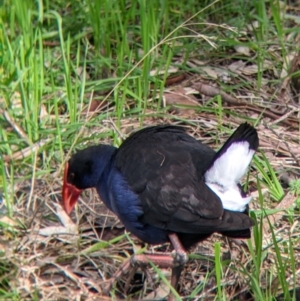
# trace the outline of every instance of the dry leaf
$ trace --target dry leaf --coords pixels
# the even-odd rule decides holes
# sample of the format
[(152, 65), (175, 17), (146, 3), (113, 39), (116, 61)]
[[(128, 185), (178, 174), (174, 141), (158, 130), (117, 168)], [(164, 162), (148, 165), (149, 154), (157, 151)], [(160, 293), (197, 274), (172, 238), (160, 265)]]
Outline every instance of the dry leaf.
[(249, 57), (250, 56), (251, 56), (249, 47), (245, 46), (237, 45), (239, 46), (235, 46), (234, 49), (235, 49), (237, 53), (242, 54)]
[(171, 105), (172, 106), (172, 110), (174, 110), (179, 114), (183, 113), (186, 114), (194, 114), (196, 110), (189, 108), (174, 108), (173, 105), (194, 106), (199, 106), (199, 104), (196, 98), (192, 95), (187, 95), (187, 91), (184, 88), (180, 87), (175, 87), (177, 88), (172, 91), (165, 92), (163, 97), (164, 105), (165, 106)]
[[(299, 64), (298, 66), (299, 61), (299, 55), (298, 57), (296, 53), (291, 53), (287, 55), (283, 61), (282, 72), (281, 70), (280, 78), (285, 79), (288, 74), (293, 73), (298, 70), (299, 70)], [(297, 57), (298, 59), (294, 59)]]
[(38, 234), (44, 236), (50, 236), (64, 234), (78, 234), (78, 231), (74, 228), (69, 228), (61, 226), (51, 226), (43, 228), (38, 231)]
[(294, 90), (296, 94), (298, 94), (300, 90), (300, 76), (293, 74), (300, 70), (300, 53), (298, 53), (293, 59), (290, 64), (290, 68), (289, 73), (292, 77), (291, 78), (291, 83), (292, 87)]
[(258, 65), (254, 64), (249, 66), (246, 66), (242, 71), (243, 74), (248, 75), (257, 74), (259, 70), (261, 72), (266, 70), (268, 69), (272, 69), (273, 67), (273, 63), (269, 61), (264, 61), (264, 62), (263, 66), (259, 68)]
[[(289, 192), (288, 192), (282, 200), (274, 209), (282, 209), (282, 211), (286, 210), (290, 208), (293, 206), (296, 200), (296, 196), (293, 193)], [(283, 213), (281, 212), (279, 212), (268, 216), (268, 220), (267, 218), (263, 223), (264, 234), (265, 233), (266, 235), (269, 229), (269, 222), (273, 225), (277, 223), (280, 218), (282, 218)]]
[(50, 226), (39, 230), (38, 233), (43, 236), (49, 236), (61, 234), (74, 234), (74, 235), (78, 234), (78, 230), (76, 225), (65, 211), (59, 204), (55, 204), (56, 208), (56, 212), (58, 217), (63, 225), (64, 226)]
[(0, 223), (6, 224), (8, 226), (12, 227), (16, 227), (18, 225), (17, 222), (16, 222), (7, 216), (4, 216), (0, 218)]
[(21, 95), (17, 92), (14, 92), (10, 99), (10, 100), (12, 104), (11, 108), (14, 109), (14, 116), (22, 115), (23, 113), (23, 108), (21, 99)]
[(239, 60), (237, 61), (236, 61), (229, 65), (228, 68), (230, 71), (238, 74), (241, 74), (246, 65), (246, 62), (242, 61), (243, 60)]
[(254, 21), (250, 24), (247, 25), (247, 29), (251, 32), (252, 32), (254, 28), (255, 29), (259, 28), (260, 24), (259, 21), (256, 20)]
[(152, 76), (163, 75), (167, 73), (168, 74), (177, 73), (179, 69), (176, 67), (171, 66), (168, 70), (162, 69), (164, 70), (160, 69), (155, 69), (150, 71), (150, 76)]
[(8, 155), (3, 156), (5, 162), (10, 162), (14, 160), (18, 160), (23, 159), (31, 155), (32, 153), (37, 151), (46, 144), (53, 141), (53, 138), (48, 138), (35, 143), (36, 144), (34, 144), (19, 151), (14, 153), (12, 156), (8, 156)]
[(84, 73), (85, 70), (83, 69), (84, 68), (79, 66), (76, 70), (75, 69), (76, 73), (81, 80), (85, 79), (84, 78), (84, 76), (86, 80), (90, 79), (90, 76), (88, 72), (86, 72)]
[[(158, 300), (166, 298), (166, 297), (169, 293), (170, 292), (169, 285), (168, 285), (162, 281), (161, 281), (159, 286), (154, 290), (150, 292), (147, 296), (142, 299), (145, 300)], [(165, 269), (161, 269), (161, 272), (169, 277), (171, 276), (169, 271)]]
[(208, 76), (214, 79), (218, 79), (218, 75), (215, 68), (208, 66), (204, 66), (206, 67), (201, 67), (201, 71), (202, 70), (207, 73)]
[[(39, 117), (41, 118), (39, 119), (44, 119), (44, 118), (49, 116), (49, 115), (46, 108), (44, 104), (41, 104)], [(52, 117), (55, 118), (55, 116)]]
[(64, 227), (69, 228), (74, 228), (74, 225), (76, 228), (76, 225), (62, 207), (58, 204), (54, 204), (56, 207), (56, 211), (57, 215)]

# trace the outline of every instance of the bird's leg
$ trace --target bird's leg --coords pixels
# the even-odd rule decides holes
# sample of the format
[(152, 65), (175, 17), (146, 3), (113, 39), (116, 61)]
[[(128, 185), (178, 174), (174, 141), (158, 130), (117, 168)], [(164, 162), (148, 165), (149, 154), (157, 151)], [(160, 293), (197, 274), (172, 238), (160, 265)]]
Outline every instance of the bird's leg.
[[(137, 267), (144, 266), (149, 263), (149, 261), (161, 268), (167, 268), (172, 267), (171, 282), (172, 287), (176, 289), (180, 276), (183, 266), (188, 260), (187, 252), (185, 250), (176, 234), (170, 234), (169, 238), (174, 248), (175, 254), (164, 254), (166, 253), (158, 254), (160, 253), (152, 254), (138, 254), (134, 255), (123, 263), (119, 269), (115, 273), (108, 281), (104, 287), (104, 291), (109, 292), (111, 289), (115, 281), (130, 270), (131, 267)], [(169, 297), (168, 301), (173, 301), (174, 296), (171, 294)], [(128, 279), (127, 282), (131, 280)]]
[[(171, 275), (171, 284), (174, 289), (177, 289), (178, 284), (181, 273), (184, 265), (188, 260), (187, 252), (186, 251), (182, 245), (177, 235), (178, 234), (171, 234), (170, 233), (169, 238), (174, 248), (175, 252), (175, 256), (173, 262), (172, 272)], [(175, 297), (171, 292), (168, 298), (168, 301), (172, 301), (175, 300)]]
[(173, 263), (173, 266), (184, 265), (188, 260), (188, 258), (187, 253), (179, 239), (177, 235), (178, 234), (169, 234), (169, 237), (170, 241), (173, 246), (175, 251), (175, 255)]
[[(172, 268), (171, 277), (171, 285), (176, 291), (177, 289), (178, 283), (181, 273), (183, 269), (183, 265), (179, 265), (177, 266)], [(167, 301), (173, 301), (175, 300), (175, 296), (170, 292), (169, 296), (168, 297)]]

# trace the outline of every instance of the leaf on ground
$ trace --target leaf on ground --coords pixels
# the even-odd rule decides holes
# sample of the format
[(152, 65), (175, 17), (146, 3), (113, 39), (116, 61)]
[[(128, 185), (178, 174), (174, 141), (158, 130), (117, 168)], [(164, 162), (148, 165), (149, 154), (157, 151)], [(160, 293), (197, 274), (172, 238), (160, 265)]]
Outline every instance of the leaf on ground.
[(250, 50), (249, 47), (240, 45), (236, 46), (233, 48), (235, 49), (237, 53), (242, 54), (249, 57), (250, 56), (251, 56)]
[(123, 227), (117, 227), (119, 226), (112, 227), (114, 226), (110, 227), (106, 226), (105, 228), (97, 228), (95, 229), (96, 231), (103, 241), (108, 241), (123, 234), (125, 230), (125, 228)]
[(72, 228), (68, 228), (61, 226), (48, 226), (50, 227), (43, 228), (38, 231), (38, 234), (44, 236), (50, 236), (64, 234), (79, 234)]
[(246, 64), (247, 63), (241, 60), (237, 60), (239, 61), (235, 61), (228, 66), (228, 68), (230, 71), (234, 73), (241, 74), (243, 69), (245, 68)]
[(161, 69), (162, 68), (151, 70), (150, 72), (150, 76), (164, 75), (165, 73), (169, 74), (173, 74), (178, 72), (180, 68), (172, 66), (167, 70)]
[(293, 59), (291, 62), (290, 66), (290, 70), (289, 73), (290, 73), (292, 77), (291, 80), (291, 84), (292, 88), (297, 95), (299, 94), (300, 90), (300, 78), (299, 74), (300, 66), (300, 53), (298, 53)]
[(47, 117), (52, 117), (54, 119), (57, 117), (54, 115), (51, 116), (48, 112), (45, 105), (43, 104), (41, 104), (40, 109), (39, 116), (41, 120)]
[(28, 157), (33, 153), (37, 151), (42, 147), (48, 143), (51, 142), (53, 142), (53, 138), (49, 138), (37, 142), (27, 147), (12, 154), (12, 156), (4, 155), (3, 157), (5, 162), (9, 162), (19, 160), (24, 159)]
[(84, 76), (86, 80), (90, 79), (90, 77), (89, 73), (85, 71), (83, 67), (79, 66), (80, 67), (77, 67), (75, 71), (76, 71), (76, 73), (81, 80), (85, 79), (84, 78)]
[[(164, 106), (171, 106), (171, 110), (174, 111), (178, 114), (184, 114), (191, 115), (195, 113), (195, 110), (190, 108), (192, 106), (197, 107), (195, 106), (199, 106), (199, 104), (197, 98), (193, 95), (189, 95), (187, 94), (187, 90), (180, 86), (173, 89), (175, 90), (170, 91), (166, 91), (163, 96)], [(177, 105), (184, 106), (188, 106), (187, 108), (181, 107), (179, 108), (174, 106), (176, 106)]]
[(201, 70), (205, 72), (210, 78), (214, 79), (218, 79), (218, 73), (216, 69), (217, 68), (215, 68), (208, 66), (204, 66), (206, 67), (201, 67)]
[(299, 62), (300, 56), (295, 53), (291, 53), (287, 55), (286, 56), (283, 62), (282, 70), (280, 74), (280, 78), (284, 79), (285, 78), (289, 75), (291, 75), (298, 70), (299, 70)]
[(76, 227), (75, 223), (72, 220), (62, 207), (61, 205), (57, 204), (55, 204), (56, 208), (56, 211), (57, 215), (64, 227), (69, 228), (73, 228), (74, 226)]
[(18, 223), (9, 217), (8, 216), (4, 216), (0, 218), (0, 224), (5, 225), (5, 227), (17, 227), (18, 225)]
[(257, 72), (262, 72), (266, 70), (273, 69), (273, 67), (274, 67), (272, 62), (266, 60), (265, 62), (264, 60), (263, 66), (259, 66), (255, 64), (249, 65), (250, 66), (246, 66), (240, 71), (245, 75), (251, 75), (259, 73)]
[(96, 100), (92, 100), (89, 105), (88, 107), (83, 110), (83, 113), (87, 113), (96, 111), (99, 107), (101, 103), (100, 101)]
[(270, 224), (274, 225), (281, 219), (283, 215), (283, 211), (290, 209), (295, 203), (297, 197), (291, 192), (288, 192), (282, 200), (274, 209), (281, 210), (280, 212), (268, 216), (268, 218), (263, 223), (263, 225), (264, 233), (267, 234), (269, 230), (269, 221), (270, 223)]
[(251, 192), (251, 195), (253, 199), (254, 199), (258, 198), (261, 193), (262, 196), (263, 194), (263, 196), (267, 194), (269, 190), (268, 188), (262, 188), (260, 194), (259, 192), (258, 190), (256, 191)]
[(260, 27), (260, 25), (259, 21), (256, 20), (252, 22), (253, 23), (247, 25), (247, 27), (248, 31), (252, 32), (254, 30)]
[[(150, 292), (147, 296), (142, 299), (145, 300), (158, 300), (166, 298), (167, 294), (168, 295), (170, 290), (169, 285), (167, 285), (164, 281), (160, 281), (160, 283), (158, 287), (154, 290)], [(162, 269), (161, 268), (161, 272), (169, 277), (170, 276), (170, 272), (168, 270)]]
[(76, 235), (78, 234), (78, 230), (76, 225), (72, 220), (67, 214), (63, 208), (58, 204), (56, 204), (56, 210), (57, 216), (60, 220), (63, 225), (64, 226), (51, 226), (43, 228), (38, 231), (38, 235), (39, 234), (43, 236), (49, 236), (63, 234), (72, 234)]
[(90, 114), (98, 113), (104, 110), (104, 108), (107, 108), (107, 102), (97, 100), (93, 99), (83, 110), (82, 113), (85, 114), (89, 115)]
[(17, 116), (21, 116), (23, 113), (22, 99), (20, 93), (16, 92), (15, 91), (11, 97), (10, 96), (11, 107), (14, 111), (14, 115)]

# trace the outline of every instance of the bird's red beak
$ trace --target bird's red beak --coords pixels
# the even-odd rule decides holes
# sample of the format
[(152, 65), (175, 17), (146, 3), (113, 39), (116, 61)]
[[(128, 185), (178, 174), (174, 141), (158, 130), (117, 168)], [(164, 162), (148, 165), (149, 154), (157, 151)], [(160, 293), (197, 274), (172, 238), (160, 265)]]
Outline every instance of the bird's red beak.
[(82, 190), (77, 188), (73, 185), (72, 185), (67, 182), (67, 178), (69, 165), (70, 164), (66, 163), (64, 172), (63, 187), (62, 192), (63, 206), (67, 214), (70, 214), (72, 211), (82, 191)]

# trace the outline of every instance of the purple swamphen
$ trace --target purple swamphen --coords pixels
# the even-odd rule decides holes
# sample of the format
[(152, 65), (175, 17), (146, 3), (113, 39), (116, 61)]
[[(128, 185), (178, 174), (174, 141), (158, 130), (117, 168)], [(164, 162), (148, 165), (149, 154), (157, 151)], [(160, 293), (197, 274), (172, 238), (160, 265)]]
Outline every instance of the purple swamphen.
[[(215, 232), (231, 237), (240, 238), (250, 238), (250, 229), (254, 222), (248, 215), (248, 204), (252, 198), (244, 193), (239, 181), (246, 172), (259, 143), (257, 132), (249, 123), (242, 123), (226, 142), (221, 149), (217, 152), (187, 134), (183, 127), (167, 125), (152, 126), (136, 132), (127, 138), (119, 148), (107, 145), (91, 146), (74, 154), (66, 164), (64, 176), (63, 191), (63, 204), (66, 212), (70, 214), (82, 191), (88, 188), (96, 188), (101, 199), (109, 209), (117, 215), (128, 231), (143, 241), (150, 244), (158, 244), (169, 242), (173, 245), (176, 254), (147, 254), (133, 255), (133, 259), (124, 263), (123, 268), (114, 275), (113, 280), (122, 275), (122, 271), (129, 268), (132, 262), (146, 262), (151, 261), (161, 267), (172, 267), (171, 285), (176, 288), (183, 266), (187, 260), (187, 250), (198, 242), (205, 239)], [(174, 299), (171, 294), (169, 300)], [(109, 286), (114, 282), (110, 281)]]

